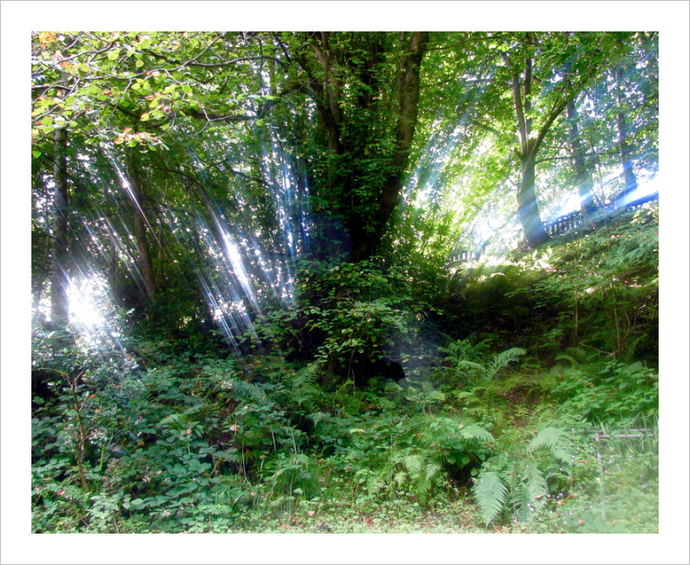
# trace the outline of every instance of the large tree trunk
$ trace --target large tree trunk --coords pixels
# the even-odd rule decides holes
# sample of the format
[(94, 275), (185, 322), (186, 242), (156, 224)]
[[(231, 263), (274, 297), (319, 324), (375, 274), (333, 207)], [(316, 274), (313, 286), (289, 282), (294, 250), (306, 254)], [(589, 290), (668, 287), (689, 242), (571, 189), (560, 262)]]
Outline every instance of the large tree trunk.
[(576, 180), (580, 197), (580, 202), (581, 210), (586, 214), (593, 212), (597, 208), (592, 191), (593, 183), (591, 177), (585, 163), (583, 149), (579, 139), (578, 116), (574, 100), (567, 105), (567, 117), (570, 123), (570, 141), (574, 164)]
[[(420, 68), (429, 38), (426, 32), (409, 33), (407, 51), (400, 63), (400, 77), (396, 87), (398, 95), (396, 132), (394, 152), (388, 161), (383, 155), (380, 164), (388, 170), (387, 177), (374, 188), (357, 186), (371, 171), (358, 168), (366, 152), (373, 126), (365, 120), (349, 121), (348, 111), (353, 112), (359, 117), (381, 111), (375, 107), (382, 88), (371, 69), (383, 61), (383, 38), (375, 34), (370, 43), (355, 45), (357, 39), (338, 50), (332, 35), (326, 33), (310, 33), (307, 37), (310, 50), (315, 54), (320, 66), (319, 70), (314, 69), (304, 53), (298, 53), (296, 57), (309, 78), (309, 88), (314, 99), (328, 153), (326, 181), (323, 192), (334, 221), (341, 222), (349, 237), (348, 261), (359, 262), (375, 254), (388, 227), (391, 216), (398, 203), (416, 124), (420, 82)], [(356, 99), (343, 106), (346, 99), (341, 82), (341, 76), (354, 76), (358, 84), (363, 86)]]
[[(544, 227), (537, 202), (535, 187), (536, 171), (536, 156), (541, 143), (555, 117), (549, 119), (537, 135), (536, 139), (532, 137), (531, 98), (532, 68), (532, 60), (526, 54), (521, 68), (513, 65), (507, 53), (502, 51), (501, 55), (507, 67), (513, 67), (512, 94), (519, 140), (519, 157), (521, 165), (521, 180), (517, 195), (518, 211), (518, 217), (521, 223), (527, 244), (532, 248), (536, 247), (548, 241), (550, 237)], [(524, 40), (526, 46), (531, 42), (530, 34), (526, 34)]]
[(399, 115), (397, 125), (395, 154), (393, 162), (394, 171), (386, 181), (380, 196), (371, 227), (363, 224), (357, 218), (351, 227), (352, 246), (348, 260), (353, 263), (367, 259), (375, 254), (387, 229), (392, 214), (399, 201), (417, 120), (420, 85), (420, 68), (429, 38), (428, 33), (416, 32), (411, 35), (409, 52), (403, 64), (399, 95)]
[(55, 329), (64, 329), (69, 322), (69, 278), (66, 270), (69, 253), (67, 240), (68, 234), (68, 214), (69, 194), (66, 169), (67, 163), (67, 131), (63, 128), (57, 128), (54, 134), (54, 170), (53, 177), (55, 188), (53, 210), (51, 284), (51, 323)]

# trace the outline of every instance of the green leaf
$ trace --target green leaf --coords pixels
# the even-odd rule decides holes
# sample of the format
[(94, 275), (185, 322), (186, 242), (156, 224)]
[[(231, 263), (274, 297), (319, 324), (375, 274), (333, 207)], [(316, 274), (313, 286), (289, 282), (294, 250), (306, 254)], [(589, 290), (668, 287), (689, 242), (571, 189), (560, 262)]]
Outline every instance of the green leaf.
[(530, 450), (545, 449), (549, 451), (552, 455), (564, 463), (570, 463), (572, 459), (572, 454), (570, 451), (570, 444), (567, 432), (561, 429), (552, 427), (548, 427), (540, 431), (538, 435), (532, 439), (528, 447)]
[(476, 481), (472, 490), (482, 517), (487, 525), (499, 515), (503, 508), (507, 500), (508, 494), (508, 489), (501, 476), (498, 472), (490, 471), (484, 471)]
[(491, 442), (495, 441), (491, 433), (486, 430), (478, 425), (473, 424), (462, 428), (459, 430), (459, 434), (466, 439), (478, 439), (485, 442)]

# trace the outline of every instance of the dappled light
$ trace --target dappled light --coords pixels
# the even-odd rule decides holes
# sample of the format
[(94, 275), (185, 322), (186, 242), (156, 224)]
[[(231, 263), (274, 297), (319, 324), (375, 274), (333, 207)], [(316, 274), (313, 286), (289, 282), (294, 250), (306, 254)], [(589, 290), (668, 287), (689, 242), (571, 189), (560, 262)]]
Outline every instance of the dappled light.
[(334, 532), (555, 533), (658, 532), (658, 299), (659, 213), (657, 32), (34, 32), (32, 36), (32, 532), (149, 533)]

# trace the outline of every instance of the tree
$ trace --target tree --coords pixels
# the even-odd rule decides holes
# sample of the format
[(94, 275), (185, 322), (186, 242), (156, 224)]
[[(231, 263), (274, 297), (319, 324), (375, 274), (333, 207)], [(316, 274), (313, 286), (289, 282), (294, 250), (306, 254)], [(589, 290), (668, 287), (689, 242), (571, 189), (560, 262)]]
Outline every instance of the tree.
[(552, 33), (540, 34), (527, 33), (514, 36), (508, 35), (498, 48), (509, 77), (515, 121), (517, 125), (518, 145), (516, 152), (520, 165), (520, 184), (517, 192), (518, 214), (529, 247), (537, 247), (550, 239), (541, 218), (535, 188), (537, 155), (554, 123), (589, 82), (593, 80), (608, 64), (607, 58), (615, 54), (610, 52), (604, 55), (604, 45), (605, 34), (572, 34)]
[[(616, 35), (617, 47), (627, 55), (615, 67), (610, 75), (611, 87), (614, 91), (615, 119), (617, 131), (617, 148), (622, 170), (623, 189), (618, 198), (627, 201), (625, 197), (636, 192), (638, 187), (638, 180), (635, 171), (635, 161), (641, 157), (644, 158), (647, 151), (645, 130), (656, 125), (656, 113), (658, 102), (658, 65), (656, 61), (657, 46), (655, 34), (638, 33), (631, 37), (621, 34)], [(655, 151), (653, 144), (649, 150)]]
[(68, 234), (69, 188), (67, 180), (67, 132), (65, 128), (59, 128), (54, 130), (54, 159), (53, 174), (54, 190), (52, 232), (51, 304), (51, 322), (56, 329), (64, 329), (69, 322), (69, 278), (67, 273), (69, 257)]
[(154, 300), (158, 289), (158, 284), (153, 265), (149, 242), (148, 232), (150, 228), (152, 217), (145, 210), (151, 209), (147, 204), (147, 198), (144, 190), (138, 155), (133, 150), (128, 151), (125, 178), (122, 179), (123, 187), (127, 192), (132, 204), (133, 218), (133, 230), (138, 252), (141, 277), (143, 281), (147, 299)]
[(421, 65), (429, 39), (427, 33), (393, 34), (332, 34), (323, 32), (308, 34), (301, 46), (297, 46), (294, 57), (308, 76), (308, 90), (316, 105), (326, 163), (326, 174), (318, 188), (331, 215), (342, 220), (350, 240), (349, 261), (356, 262), (369, 258), (376, 253), (395, 208), (398, 204), (417, 122)]
[(580, 134), (578, 124), (579, 119), (574, 99), (567, 106), (566, 111), (568, 121), (570, 125), (569, 132), (576, 181), (578, 188), (581, 209), (586, 213), (592, 213), (596, 208), (596, 204), (592, 190), (593, 181), (585, 160), (584, 150), (580, 138)]
[[(658, 167), (658, 39), (654, 33), (617, 33), (608, 35), (604, 40), (612, 45), (611, 53), (612, 61), (595, 81), (588, 85), (576, 102), (577, 122), (569, 119), (569, 124), (577, 123), (577, 137), (570, 131), (571, 153), (575, 142), (579, 145), (584, 166), (593, 182), (599, 180), (599, 201), (621, 200), (621, 195), (632, 192), (625, 187), (634, 187), (638, 182), (637, 175), (646, 180), (655, 174)], [(573, 156), (576, 171), (579, 166)]]
[[(107, 272), (115, 294), (122, 297), (139, 284), (138, 300), (119, 303), (146, 309), (184, 304), (196, 319), (206, 304), (216, 317), (222, 311), (238, 318), (233, 331), (241, 331), (251, 316), (260, 316), (262, 300), (284, 300), (295, 284), (298, 258), (307, 257), (330, 264), (345, 259), (355, 263), (383, 253), (389, 261), (428, 257), (427, 272), (441, 268), (476, 212), (488, 206), (507, 217), (515, 207), (497, 196), (517, 189), (519, 216), (531, 246), (545, 240), (540, 209), (570, 189), (573, 162), (577, 184), (588, 185), (584, 171), (597, 161), (606, 175), (617, 164), (615, 123), (601, 125), (617, 105), (612, 80), (596, 91), (596, 79), (625, 53), (630, 55), (624, 93), (653, 100), (653, 59), (645, 69), (636, 69), (650, 38), (623, 34), (622, 47), (606, 34), (368, 33), (37, 33), (33, 35), (32, 129), (37, 203), (65, 169), (75, 221), (70, 227), (70, 253), (76, 264), (98, 255), (97, 269)], [(638, 125), (642, 117), (653, 119), (627, 99), (624, 109), (632, 138), (645, 144), (650, 161), (654, 161), (654, 127)], [(498, 232), (509, 220), (492, 222)], [(515, 181), (515, 156), (519, 162), (519, 180)], [(545, 181), (536, 188), (537, 169)], [(34, 234), (44, 235), (37, 221)]]
[(619, 64), (615, 70), (615, 81), (616, 98), (618, 105), (618, 111), (616, 115), (616, 123), (618, 130), (618, 146), (623, 173), (624, 183), (623, 195), (632, 193), (636, 191), (638, 186), (637, 179), (633, 170), (632, 153), (630, 146), (629, 134), (625, 116), (623, 99), (624, 95), (623, 90), (623, 81), (625, 74), (625, 68), (624, 64)]

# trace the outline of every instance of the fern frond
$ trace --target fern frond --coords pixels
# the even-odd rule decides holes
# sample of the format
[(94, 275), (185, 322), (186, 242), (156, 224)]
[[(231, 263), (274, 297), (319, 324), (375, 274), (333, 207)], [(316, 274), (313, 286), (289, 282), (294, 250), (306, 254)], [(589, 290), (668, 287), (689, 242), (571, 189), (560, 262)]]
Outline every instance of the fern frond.
[(495, 377), (499, 370), (500, 370), (507, 366), (510, 362), (517, 361), (519, 357), (527, 353), (526, 349), (518, 348), (511, 348), (498, 354), (497, 354), (491, 362), (487, 370), (487, 374), (485, 378), (489, 380)]
[(259, 386), (253, 383), (248, 382), (241, 379), (232, 379), (234, 389), (235, 389), (238, 396), (243, 399), (254, 400), (262, 400), (265, 396), (264, 390)]
[(304, 384), (309, 385), (314, 385), (319, 378), (318, 365), (316, 364), (310, 364), (298, 372), (298, 377)]
[(475, 499), (480, 510), (480, 513), (487, 526), (492, 521), (500, 514), (507, 500), (508, 492), (508, 488), (500, 474), (493, 471), (485, 471), (479, 477), (472, 489)]
[(530, 489), (525, 484), (521, 484), (515, 489), (514, 496), (514, 514), (516, 521), (522, 524), (527, 524), (531, 522), (533, 517), (533, 508), (534, 498)]
[(400, 486), (404, 484), (408, 479), (409, 478), (406, 472), (401, 470), (396, 473), (393, 477), (393, 482)]
[(466, 360), (463, 359), (458, 362), (457, 367), (459, 369), (465, 369), (477, 371), (481, 374), (486, 374), (488, 370), (481, 364)]
[(559, 354), (555, 359), (555, 361), (559, 361), (562, 360), (567, 361), (571, 363), (571, 367), (576, 367), (579, 365), (576, 360), (572, 357), (568, 355), (563, 354)]
[(440, 463), (436, 461), (430, 461), (426, 466), (425, 473), (425, 479), (432, 482), (442, 469), (442, 467)]
[(172, 414), (160, 421), (161, 425), (179, 424), (188, 418), (183, 414)]
[(473, 424), (462, 428), (458, 432), (460, 436), (464, 439), (478, 439), (482, 441), (487, 443), (495, 441), (491, 433), (486, 430), (478, 425)]
[(533, 499), (538, 499), (536, 498), (548, 494), (548, 485), (546, 479), (540, 469), (534, 464), (528, 464), (525, 468), (522, 475), (522, 479), (527, 488), (529, 489), (532, 494)]
[(407, 470), (411, 477), (417, 477), (421, 472), (424, 464), (424, 460), (422, 456), (418, 454), (414, 454), (406, 457), (403, 461), (406, 470)]
[(529, 445), (529, 450), (545, 449), (549, 451), (552, 455), (564, 463), (570, 463), (572, 460), (572, 454), (569, 449), (570, 445), (567, 432), (559, 428), (549, 427), (540, 431), (538, 435), (532, 439)]
[(427, 500), (427, 496), (430, 494), (432, 484), (431, 481), (426, 480), (424, 475), (421, 475), (417, 481), (415, 487), (415, 494), (418, 498), (421, 503), (425, 504)]
[(308, 415), (307, 418), (308, 418), (312, 421), (315, 426), (320, 422), (324, 421), (328, 421), (331, 415), (320, 411), (319, 412), (315, 412)]

